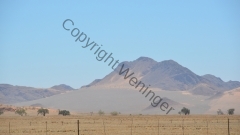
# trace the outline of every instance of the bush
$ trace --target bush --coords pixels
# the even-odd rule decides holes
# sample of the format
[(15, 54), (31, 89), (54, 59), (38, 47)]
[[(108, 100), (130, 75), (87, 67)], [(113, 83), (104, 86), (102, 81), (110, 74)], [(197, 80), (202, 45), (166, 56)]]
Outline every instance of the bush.
[(221, 109), (218, 109), (217, 114), (220, 115), (224, 115), (224, 114)]
[(181, 110), (181, 114), (182, 113), (186, 115), (189, 115), (190, 114), (190, 110), (187, 108), (183, 107)]
[(5, 111), (0, 110), (0, 114), (1, 116), (4, 112)]
[(118, 112), (114, 111), (115, 112), (111, 112), (112, 117), (113, 116), (117, 116), (118, 114)]
[(59, 116), (60, 114), (64, 116), (69, 115), (70, 115), (70, 112), (66, 110), (59, 110)]
[(26, 117), (27, 114), (25, 110), (26, 109), (20, 108), (18, 108), (15, 112), (15, 114), (17, 114), (21, 116), (25, 115)]
[(232, 108), (228, 110), (228, 114), (230, 115), (233, 115), (235, 110), (236, 109)]
[(100, 110), (99, 110), (98, 114), (100, 115), (104, 115), (105, 114), (104, 111)]
[(37, 112), (39, 112), (37, 113), (42, 115), (45, 116), (47, 114), (49, 114), (49, 110), (47, 109), (45, 109), (41, 108), (40, 110), (39, 108)]

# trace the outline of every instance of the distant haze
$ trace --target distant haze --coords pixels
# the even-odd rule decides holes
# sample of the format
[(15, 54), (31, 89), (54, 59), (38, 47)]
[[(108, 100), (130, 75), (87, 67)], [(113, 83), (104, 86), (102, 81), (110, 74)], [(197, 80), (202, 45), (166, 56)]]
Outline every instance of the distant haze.
[[(237, 114), (240, 113), (240, 108), (238, 104), (240, 100), (239, 90), (240, 86), (240, 82), (234, 81), (224, 82), (219, 78), (209, 74), (202, 76), (197, 75), (187, 68), (172, 60), (169, 60), (158, 62), (150, 58), (145, 57), (141, 57), (131, 62), (122, 62), (115, 70), (104, 77), (104, 78), (95, 80), (91, 83), (82, 87), (81, 89), (73, 91), (72, 87), (65, 85), (60, 85), (54, 86), (49, 90), (54, 89), (64, 91), (62, 94), (56, 94), (52, 96), (15, 104), (16, 105), (22, 105), (26, 106), (35, 105), (59, 109), (67, 109), (82, 112), (89, 112), (91, 111), (96, 112), (101, 109), (107, 112), (116, 111), (124, 113), (164, 114), (167, 112), (160, 110), (160, 104), (156, 107), (152, 107), (153, 100), (151, 100), (151, 96), (148, 96), (129, 84), (129, 79), (132, 77), (136, 77), (140, 81), (144, 82), (146, 86), (151, 85), (148, 90), (154, 92), (155, 96), (159, 96), (164, 100), (161, 102), (167, 102), (169, 106), (175, 109), (169, 114), (177, 114), (182, 107), (190, 108), (192, 114), (215, 114), (218, 108), (226, 112), (228, 108), (235, 108)], [(128, 75), (126, 75), (126, 72), (119, 76), (119, 70), (125, 70), (129, 68)], [(128, 79), (124, 79), (125, 75), (127, 76), (135, 72)]]

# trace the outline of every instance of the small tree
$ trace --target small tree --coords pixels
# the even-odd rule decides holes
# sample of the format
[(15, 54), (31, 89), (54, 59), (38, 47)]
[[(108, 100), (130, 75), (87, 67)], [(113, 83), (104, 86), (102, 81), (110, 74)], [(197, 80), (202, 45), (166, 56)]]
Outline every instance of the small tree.
[(113, 116), (117, 116), (118, 114), (118, 112), (114, 111), (115, 112), (111, 112), (112, 117)]
[(228, 114), (230, 115), (233, 115), (235, 110), (236, 109), (232, 108), (228, 110)]
[(5, 112), (3, 110), (0, 110), (0, 115), (1, 115)]
[(44, 116), (47, 114), (49, 114), (49, 110), (47, 109), (45, 109), (41, 108), (40, 110), (39, 108), (37, 112), (39, 113), (36, 115), (40, 114)]
[(187, 108), (183, 107), (181, 110), (181, 114), (182, 113), (186, 115), (189, 115), (190, 114), (190, 110)]
[(105, 114), (104, 111), (100, 110), (99, 110), (98, 114), (100, 115), (104, 115)]
[(15, 114), (17, 114), (21, 116), (25, 115), (26, 117), (27, 114), (25, 110), (26, 109), (20, 108), (18, 108), (15, 112)]
[(217, 114), (219, 115), (223, 115), (224, 114), (221, 109), (218, 109)]
[(179, 111), (178, 114), (181, 115), (181, 111)]
[(59, 110), (59, 115), (64, 115), (62, 116), (70, 115), (70, 112), (66, 110)]

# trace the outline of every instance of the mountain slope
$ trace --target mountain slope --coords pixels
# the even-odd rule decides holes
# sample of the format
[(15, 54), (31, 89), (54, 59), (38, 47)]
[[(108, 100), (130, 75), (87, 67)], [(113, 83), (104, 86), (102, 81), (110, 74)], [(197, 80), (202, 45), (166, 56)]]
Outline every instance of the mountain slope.
[[(83, 88), (63, 94), (54, 95), (48, 98), (41, 99), (25, 102), (18, 103), (14, 105), (21, 106), (29, 106), (37, 104), (47, 108), (64, 109), (72, 111), (76, 111), (86, 113), (92, 112), (96, 113), (100, 110), (102, 110), (106, 113), (109, 113), (113, 111), (121, 112), (123, 114), (162, 114), (166, 115), (167, 111), (172, 107), (175, 109), (168, 114), (177, 114), (179, 110), (183, 107), (187, 107), (187, 108), (191, 109), (191, 114), (204, 114), (206, 110), (207, 112), (209, 100), (204, 100), (207, 96), (202, 96), (196, 95), (186, 94), (186, 92), (178, 91), (163, 91), (159, 89), (152, 89), (155, 93), (156, 96), (160, 96), (163, 100), (155, 107), (151, 107), (153, 102), (155, 106), (159, 101), (153, 99), (149, 101), (150, 97), (146, 97), (146, 94), (142, 94), (141, 92), (135, 90), (116, 88), (114, 88), (86, 87), (88, 88)], [(164, 102), (168, 102), (169, 106), (167, 110), (163, 111), (160, 109), (160, 105)]]
[(216, 110), (221, 109), (226, 114), (228, 109), (233, 108), (236, 110), (235, 113), (235, 114), (239, 114), (240, 112), (240, 105), (239, 107), (240, 99), (240, 87), (229, 91), (226, 91), (219, 95), (214, 97), (215, 98), (210, 98), (212, 99), (210, 103), (210, 109), (207, 111), (210, 113), (216, 113)]
[(0, 84), (0, 103), (15, 103), (19, 102), (28, 101), (34, 100), (47, 97), (58, 94), (65, 92), (70, 90), (68, 86), (67, 88), (67, 85), (65, 85), (67, 89), (63, 89), (63, 87), (59, 90), (60, 87), (53, 87), (49, 89), (37, 88), (22, 86), (15, 86), (7, 84)]
[(240, 87), (240, 82), (236, 81), (232, 81), (226, 82), (223, 81), (219, 78), (209, 74), (202, 76), (197, 75), (187, 68), (182, 66), (176, 62), (172, 60), (168, 60), (160, 62), (156, 62), (156, 61), (150, 58), (145, 57), (141, 57), (136, 60), (128, 62), (127, 61), (120, 63), (116, 69), (102, 79), (99, 79), (91, 84), (87, 85), (89, 87), (93, 86), (98, 87), (107, 87), (118, 88), (131, 87), (129, 84), (129, 79), (124, 79), (125, 72), (119, 76), (119, 71), (121, 70), (123, 63), (124, 65), (123, 71), (129, 67), (129, 74), (134, 73), (130, 78), (134, 76), (140, 81), (147, 85), (151, 85), (151, 87), (155, 88), (159, 88), (165, 90), (172, 90), (176, 91), (181, 90), (179, 91), (185, 90), (190, 91), (194, 94), (201, 95), (206, 95), (210, 96), (215, 94), (218, 92), (223, 92), (227, 90), (230, 90), (234, 88)]
[(69, 86), (64, 84), (59, 84), (61, 85), (56, 85), (50, 88), (53, 89), (63, 91), (75, 90), (73, 88)]

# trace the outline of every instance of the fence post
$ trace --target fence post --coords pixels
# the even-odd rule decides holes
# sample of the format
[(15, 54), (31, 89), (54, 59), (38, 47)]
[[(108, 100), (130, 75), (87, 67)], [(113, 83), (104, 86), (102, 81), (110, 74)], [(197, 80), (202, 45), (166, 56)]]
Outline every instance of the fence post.
[(228, 135), (230, 135), (229, 124), (229, 117), (228, 120)]
[(9, 135), (10, 133), (10, 121), (9, 123)]
[(158, 120), (158, 135), (159, 135), (159, 118)]
[(103, 119), (104, 130), (104, 134), (106, 135), (105, 128), (105, 124)]
[[(240, 120), (238, 120), (238, 124), (240, 128)], [(240, 130), (239, 128), (239, 132), (240, 134)]]
[(208, 135), (208, 119), (207, 121), (207, 135)]
[(47, 120), (46, 122), (46, 135), (47, 135)]
[(182, 125), (183, 135), (184, 135), (184, 118), (182, 121)]
[(79, 120), (77, 120), (77, 124), (78, 134), (79, 135)]
[(133, 121), (133, 117), (132, 119), (131, 130), (131, 135), (132, 135), (132, 129)]

